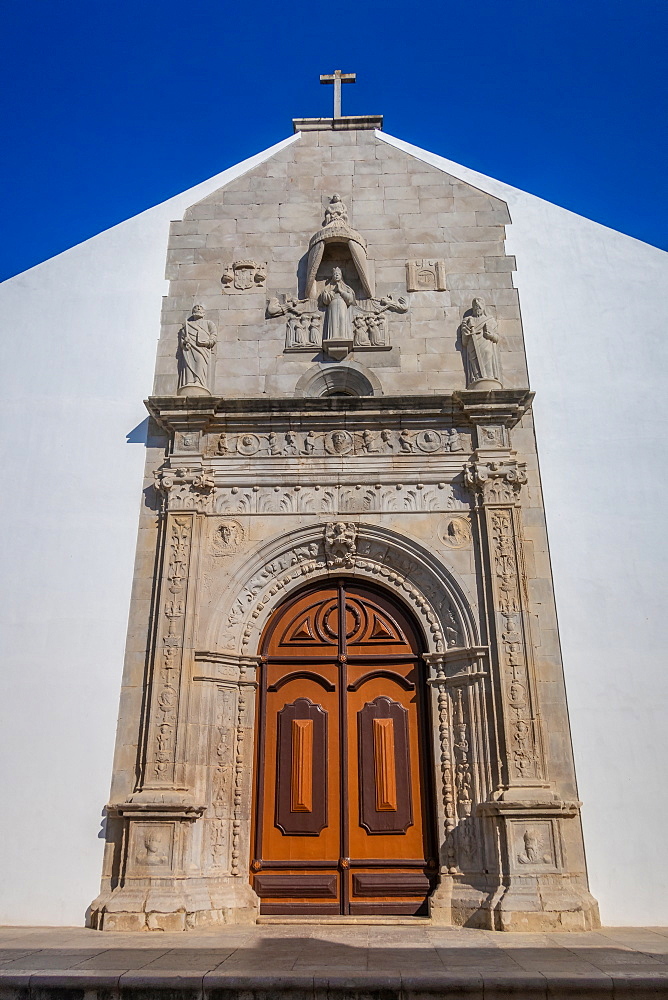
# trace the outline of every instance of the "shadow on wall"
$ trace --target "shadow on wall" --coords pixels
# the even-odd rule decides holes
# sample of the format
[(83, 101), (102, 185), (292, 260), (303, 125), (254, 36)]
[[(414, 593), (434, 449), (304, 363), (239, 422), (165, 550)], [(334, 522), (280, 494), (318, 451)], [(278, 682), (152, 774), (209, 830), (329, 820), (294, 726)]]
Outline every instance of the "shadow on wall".
[(142, 444), (146, 446), (147, 442), (149, 419), (147, 416), (146, 418), (130, 431), (126, 434), (126, 444)]

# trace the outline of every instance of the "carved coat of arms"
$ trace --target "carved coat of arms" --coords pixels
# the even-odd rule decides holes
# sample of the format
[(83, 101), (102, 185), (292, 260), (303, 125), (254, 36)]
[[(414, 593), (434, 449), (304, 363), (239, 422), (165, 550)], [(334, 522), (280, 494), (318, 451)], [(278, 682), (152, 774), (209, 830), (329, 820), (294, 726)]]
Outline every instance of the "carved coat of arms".
[(226, 268), (221, 279), (225, 291), (244, 291), (254, 288), (261, 288), (265, 285), (267, 273), (267, 263), (258, 263), (253, 260), (243, 260), (235, 262)]

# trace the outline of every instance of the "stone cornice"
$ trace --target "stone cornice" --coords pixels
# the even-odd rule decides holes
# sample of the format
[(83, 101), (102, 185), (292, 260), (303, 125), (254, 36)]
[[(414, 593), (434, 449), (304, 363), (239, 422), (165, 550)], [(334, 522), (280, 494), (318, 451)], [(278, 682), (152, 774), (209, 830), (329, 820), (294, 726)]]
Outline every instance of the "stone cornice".
[(294, 132), (323, 131), (381, 130), (383, 126), (383, 115), (365, 115), (363, 116), (343, 116), (336, 118), (298, 118), (292, 120)]
[(144, 402), (151, 416), (168, 432), (186, 427), (203, 429), (226, 422), (266, 420), (268, 416), (285, 419), (333, 416), (341, 423), (342, 418), (375, 415), (381, 420), (411, 417), (421, 420), (428, 418), (463, 425), (474, 425), (480, 422), (501, 423), (508, 428), (514, 426), (529, 408), (534, 394), (526, 389), (502, 389), (483, 392), (468, 390), (438, 395), (300, 398), (291, 397), (230, 399), (218, 396), (187, 397), (181, 396), (151, 397)]
[(502, 389), (485, 391), (473, 390), (456, 391), (452, 394), (453, 404), (472, 424), (487, 423), (500, 423), (507, 427), (514, 427), (531, 406), (535, 393), (528, 389)]

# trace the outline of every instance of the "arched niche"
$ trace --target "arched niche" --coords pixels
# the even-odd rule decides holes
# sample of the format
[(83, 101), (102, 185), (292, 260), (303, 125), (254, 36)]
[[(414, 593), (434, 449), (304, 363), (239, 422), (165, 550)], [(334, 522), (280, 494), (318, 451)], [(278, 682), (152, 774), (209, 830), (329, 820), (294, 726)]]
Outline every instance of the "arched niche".
[(355, 362), (349, 361), (341, 364), (319, 364), (308, 370), (298, 381), (294, 391), (297, 396), (312, 398), (342, 395), (361, 397), (383, 395), (380, 381), (374, 373)]

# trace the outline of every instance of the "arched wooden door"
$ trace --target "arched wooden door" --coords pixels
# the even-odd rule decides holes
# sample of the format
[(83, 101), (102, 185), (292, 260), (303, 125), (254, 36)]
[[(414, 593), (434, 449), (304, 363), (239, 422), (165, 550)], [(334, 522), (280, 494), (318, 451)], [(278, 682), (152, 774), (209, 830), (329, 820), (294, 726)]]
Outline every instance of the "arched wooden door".
[(302, 592), (277, 610), (263, 634), (256, 769), (254, 852), (251, 869), (254, 887), (260, 898), (262, 914), (423, 914), (435, 874), (425, 694), (417, 633), (406, 613), (382, 592), (343, 580)]

